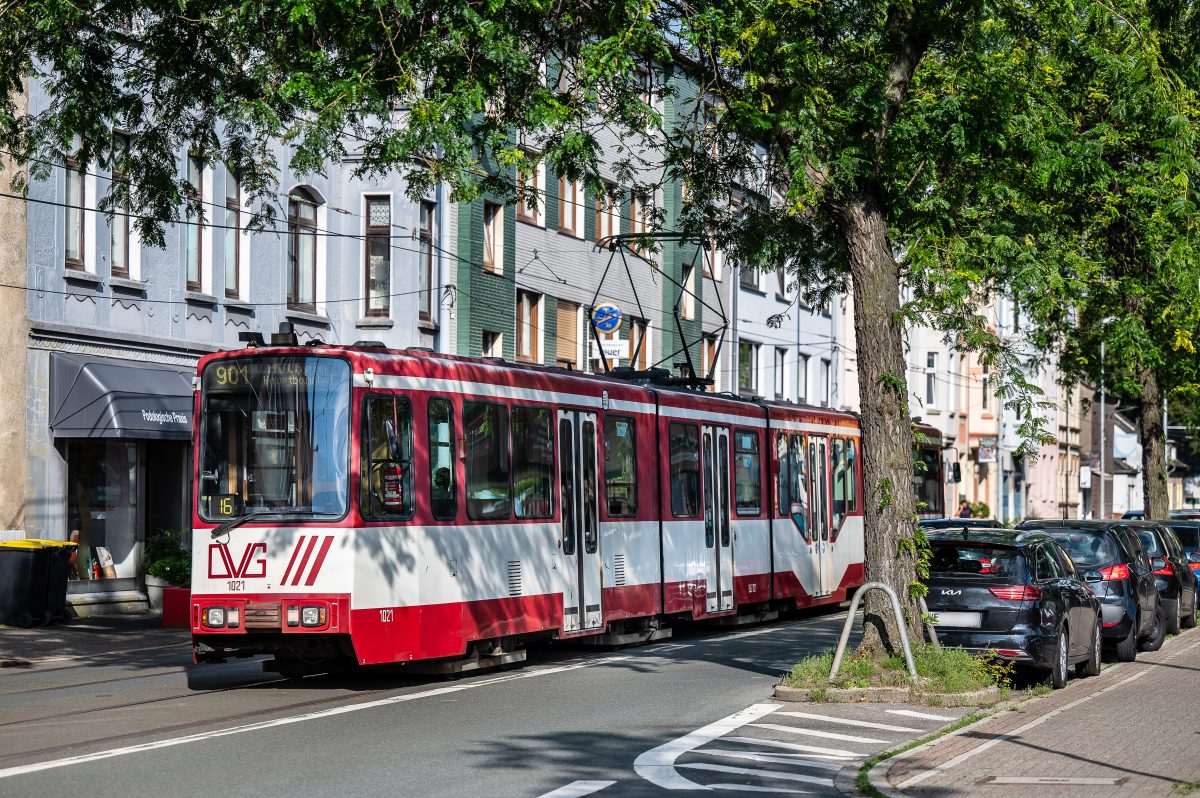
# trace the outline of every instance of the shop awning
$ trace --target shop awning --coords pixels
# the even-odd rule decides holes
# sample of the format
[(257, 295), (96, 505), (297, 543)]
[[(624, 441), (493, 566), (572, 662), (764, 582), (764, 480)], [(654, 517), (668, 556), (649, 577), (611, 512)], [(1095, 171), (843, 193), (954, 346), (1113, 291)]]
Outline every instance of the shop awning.
[(127, 361), (51, 352), (50, 423), (54, 438), (129, 438), (186, 440), (190, 438), (193, 407), (192, 370)]

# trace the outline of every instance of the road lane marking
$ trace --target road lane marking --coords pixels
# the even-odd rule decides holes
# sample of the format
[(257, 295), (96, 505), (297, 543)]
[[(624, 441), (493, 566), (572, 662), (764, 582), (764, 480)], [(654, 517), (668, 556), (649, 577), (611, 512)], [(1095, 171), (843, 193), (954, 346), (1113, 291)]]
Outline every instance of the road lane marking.
[(602, 781), (598, 780), (578, 780), (552, 791), (543, 794), (538, 798), (579, 798), (592, 794), (615, 784), (615, 780)]
[(751, 722), (767, 715), (784, 706), (780, 704), (756, 704), (641, 754), (634, 761), (634, 770), (639, 776), (657, 786), (672, 790), (710, 790), (711, 788), (685, 778), (676, 771), (675, 762), (680, 756)]
[(730, 736), (722, 738), (722, 742), (738, 742), (747, 744), (781, 748), (810, 755), (814, 755), (847, 760), (861, 760), (864, 756), (857, 752), (841, 749), (836, 749), (751, 737)]
[(777, 788), (764, 786), (720, 783), (709, 785), (709, 789), (716, 790), (730, 790), (742, 792), (749, 792), (794, 795), (806, 795), (811, 794), (807, 791), (783, 788)]
[(851, 719), (839, 718), (812, 713), (784, 711), (775, 714), (783, 716), (822, 721), (830, 723), (887, 731), (918, 733), (921, 729), (870, 722)]
[(958, 720), (958, 718), (951, 716), (944, 716), (910, 710), (896, 709), (886, 709), (887, 713), (909, 717), (947, 722)]
[[(789, 631), (797, 627), (810, 625), (802, 621), (793, 624), (783, 625), (774, 625), (738, 633), (708, 638), (703, 642), (721, 642), (746, 638), (781, 631)], [(821, 616), (820, 620), (827, 621), (844, 620), (846, 613), (842, 612), (834, 615)]]
[(718, 749), (704, 748), (696, 751), (697, 754), (720, 756), (772, 764), (783, 764), (796, 765), (818, 769), (839, 772), (845, 763), (837, 763), (825, 762), (802, 758), (798, 755), (788, 754), (771, 754), (755, 752), (737, 751), (726, 749)]
[(746, 775), (832, 787), (833, 779), (802, 774), (730, 766), (707, 763), (683, 763), (677, 767), (706, 771), (742, 775)]
[(854, 742), (868, 744), (888, 744), (887, 740), (849, 735), (831, 732), (820, 731), (798, 727), (787, 726), (778, 724), (756, 724), (748, 724), (760, 728), (797, 734), (806, 735), (847, 742)]
[(546, 676), (628, 659), (627, 654), (597, 660), (507, 675), (497, 678), (436, 688), (416, 693), (407, 694), (287, 717), (150, 742), (54, 760), (0, 769), (0, 779), (155, 750), (300, 723), (398, 704), (425, 698), (445, 695), (503, 682)]
[(1033, 785), (1047, 785), (1118, 786), (1127, 781), (1129, 777), (1014, 777), (992, 776), (981, 780), (976, 784)]

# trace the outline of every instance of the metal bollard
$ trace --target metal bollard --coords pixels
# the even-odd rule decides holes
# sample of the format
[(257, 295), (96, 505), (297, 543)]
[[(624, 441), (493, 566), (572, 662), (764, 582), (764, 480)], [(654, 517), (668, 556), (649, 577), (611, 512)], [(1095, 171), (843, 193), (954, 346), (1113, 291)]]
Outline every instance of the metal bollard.
[(895, 591), (887, 584), (869, 581), (856, 590), (839, 640), (829, 678), (830, 683), (834, 680), (839, 670), (859, 603), (865, 592), (871, 589), (882, 589), (891, 600), (900, 634), (903, 651), (907, 667), (913, 684), (918, 685), (918, 678), (909, 642), (901, 605)]

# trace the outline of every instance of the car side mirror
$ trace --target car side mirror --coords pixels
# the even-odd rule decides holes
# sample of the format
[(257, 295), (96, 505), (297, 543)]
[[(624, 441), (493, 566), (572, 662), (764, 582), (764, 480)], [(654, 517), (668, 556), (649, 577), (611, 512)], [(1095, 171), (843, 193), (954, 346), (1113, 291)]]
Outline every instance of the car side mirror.
[(1187, 559), (1189, 563), (1200, 564), (1200, 552), (1191, 552), (1187, 554)]
[(1159, 557), (1155, 557), (1150, 560), (1150, 566), (1153, 571), (1158, 571), (1166, 568), (1167, 564), (1164, 558)]
[(1084, 572), (1083, 577), (1085, 582), (1099, 582), (1103, 581), (1103, 575), (1098, 570), (1090, 569)]

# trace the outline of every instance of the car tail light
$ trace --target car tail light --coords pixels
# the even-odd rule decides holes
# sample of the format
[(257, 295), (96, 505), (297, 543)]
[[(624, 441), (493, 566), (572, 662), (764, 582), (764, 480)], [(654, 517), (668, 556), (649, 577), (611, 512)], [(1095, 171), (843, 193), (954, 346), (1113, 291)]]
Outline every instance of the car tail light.
[(1024, 655), (1024, 651), (1016, 649), (995, 649), (995, 653), (1000, 656), (1019, 657)]
[(1191, 570), (1196, 571), (1200, 571), (1200, 563), (1190, 563), (1189, 566)]
[(1164, 576), (1173, 575), (1174, 571), (1172, 566), (1170, 562), (1166, 561), (1163, 568), (1153, 571), (1154, 575), (1162, 575)]
[(1131, 573), (1127, 564), (1118, 564), (1099, 570), (1102, 577), (1102, 581), (1115, 581), (1127, 579)]
[(1017, 601), (1028, 600), (1032, 600), (1040, 598), (1041, 592), (1039, 588), (1029, 585), (1013, 585), (1015, 586), (995, 587), (990, 587), (989, 590), (992, 594), (1001, 599)]

